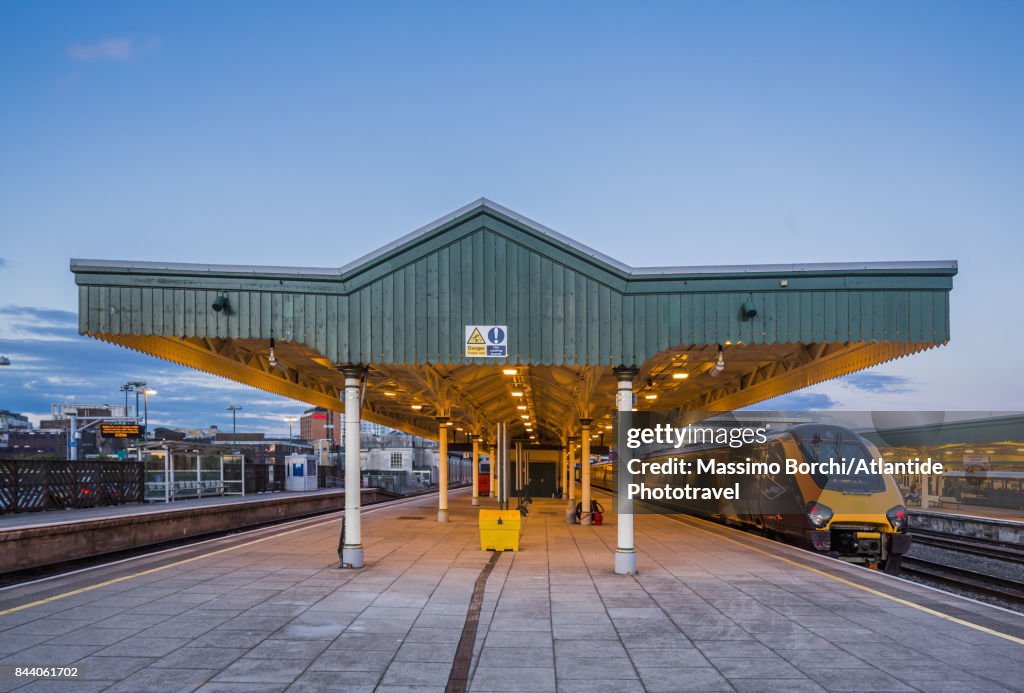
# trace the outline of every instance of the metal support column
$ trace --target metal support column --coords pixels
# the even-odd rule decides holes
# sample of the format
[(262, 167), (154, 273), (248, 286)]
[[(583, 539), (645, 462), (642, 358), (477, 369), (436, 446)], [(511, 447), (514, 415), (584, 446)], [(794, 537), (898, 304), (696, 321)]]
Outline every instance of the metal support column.
[(582, 489), (581, 496), (582, 505), (579, 522), (583, 525), (592, 525), (590, 471), (590, 426), (593, 419), (581, 418), (581, 485)]
[(502, 465), (504, 459), (503, 448), (504, 444), (503, 423), (496, 424), (495, 450), (496, 454), (492, 463), (492, 467), (494, 475), (494, 491), (498, 504), (498, 509), (504, 509), (503, 500), (503, 486), (505, 477)]
[(522, 497), (525, 491), (525, 486), (524, 482), (525, 474), (525, 467), (523, 451), (521, 442), (517, 442), (515, 446), (516, 465), (517, 473), (517, 496)]
[(576, 490), (575, 473), (575, 456), (576, 452), (575, 443), (575, 438), (570, 438), (568, 445), (568, 495), (570, 510), (575, 511)]
[(499, 505), (501, 510), (507, 510), (510, 494), (510, 456), (508, 428), (507, 423), (503, 422), (498, 424), (498, 470)]
[(567, 445), (563, 443), (560, 452), (559, 488), (561, 495), (560, 497), (565, 498), (567, 494), (568, 478), (567, 474), (568, 464), (567, 458), (568, 454), (568, 450)]
[(341, 567), (358, 569), (364, 567), (364, 550), (361, 541), (361, 511), (360, 424), (361, 410), (360, 391), (361, 381), (365, 371), (361, 368), (350, 367), (342, 369), (345, 378), (344, 403), (345, 439), (344, 443), (345, 467), (345, 509), (342, 535)]
[(618, 383), (617, 387), (616, 404), (617, 411), (616, 468), (617, 493), (615, 500), (615, 507), (617, 515), (617, 548), (615, 556), (614, 570), (616, 574), (630, 575), (637, 573), (637, 555), (634, 543), (634, 525), (633, 504), (628, 498), (628, 488), (629, 476), (626, 471), (629, 458), (627, 443), (628, 430), (632, 424), (633, 395), (632, 382), (637, 370), (624, 368), (614, 370)]
[(448, 459), (448, 427), (449, 417), (437, 417), (439, 428), (439, 458), (438, 467), (439, 491), (438, 522), (448, 522)]
[(517, 444), (517, 453), (520, 461), (521, 471), (521, 480), (520, 482), (521, 496), (525, 497), (528, 496), (529, 472), (529, 468), (528, 453), (521, 442)]
[(479, 445), (480, 441), (479, 436), (474, 435), (472, 443), (472, 506), (479, 506)]
[(489, 496), (492, 497), (496, 497), (496, 469), (497, 463), (496, 446), (492, 445), (490, 449), (490, 465), (489, 463), (490, 473)]
[[(69, 417), (69, 424), (67, 442), (68, 459), (74, 461), (78, 460), (78, 419), (77, 415), (73, 414)], [(127, 400), (127, 392), (126, 394), (126, 402)]]

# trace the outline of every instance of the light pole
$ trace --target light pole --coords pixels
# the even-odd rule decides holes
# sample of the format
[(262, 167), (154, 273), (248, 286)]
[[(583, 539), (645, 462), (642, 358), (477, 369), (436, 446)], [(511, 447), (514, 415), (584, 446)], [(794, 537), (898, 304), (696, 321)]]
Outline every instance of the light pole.
[(225, 409), (232, 412), (233, 428), (233, 445), (237, 447), (237, 438), (236, 417), (237, 411), (242, 409), (242, 405), (230, 405)]
[(135, 416), (136, 420), (139, 418), (138, 413), (138, 399), (141, 389), (146, 388), (146, 381), (129, 381), (119, 389), (125, 392), (125, 418), (129, 418), (128, 392), (135, 392), (136, 401)]
[(148, 421), (148, 396), (157, 394), (156, 389), (147, 388), (143, 388), (144, 414), (144, 440), (148, 440), (150, 436), (149, 434)]
[(135, 404), (135, 417), (137, 421), (139, 418), (139, 396), (140, 392), (146, 388), (146, 382), (142, 381), (134, 381), (129, 384), (134, 386), (135, 396), (136, 401)]
[(286, 416), (285, 419), (289, 425), (289, 440), (293, 439), (293, 422), (297, 421), (297, 417), (293, 416)]
[(133, 389), (133, 383), (126, 383), (119, 389), (125, 393), (125, 402), (124, 417), (128, 419), (129, 413), (129, 406), (128, 395)]

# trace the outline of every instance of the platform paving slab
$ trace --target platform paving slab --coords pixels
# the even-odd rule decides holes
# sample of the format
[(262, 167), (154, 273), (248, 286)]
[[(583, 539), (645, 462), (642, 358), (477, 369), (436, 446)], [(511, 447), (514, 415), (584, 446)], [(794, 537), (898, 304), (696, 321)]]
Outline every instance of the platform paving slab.
[[(793, 549), (765, 543), (756, 552), (693, 524), (651, 515), (636, 519), (641, 575), (616, 577), (611, 572), (615, 538), (614, 515), (599, 527), (566, 526), (560, 500), (538, 500), (524, 526), (521, 553), (501, 555), (486, 585), (470, 673), (470, 691), (831, 691), (863, 690), (974, 691), (1024, 690), (1024, 647), (773, 558), (775, 550), (790, 561)], [(362, 572), (337, 569), (337, 519), (325, 520), (310, 527), (0, 616), (0, 664), (76, 664), (85, 672), (74, 691), (443, 691), (447, 683), (476, 579), (488, 558), (478, 547), (475, 515), (465, 492), (452, 493), (451, 523), (433, 523), (431, 498), (366, 514), (364, 527), (368, 564)], [(0, 691), (71, 690), (59, 681), (1, 682)], [(957, 600), (910, 585), (905, 593), (934, 608), (956, 605)], [(1024, 626), (1024, 616), (1001, 616), (1004, 624)], [(988, 607), (969, 605), (981, 618)], [(418, 513), (422, 521), (397, 520)]]

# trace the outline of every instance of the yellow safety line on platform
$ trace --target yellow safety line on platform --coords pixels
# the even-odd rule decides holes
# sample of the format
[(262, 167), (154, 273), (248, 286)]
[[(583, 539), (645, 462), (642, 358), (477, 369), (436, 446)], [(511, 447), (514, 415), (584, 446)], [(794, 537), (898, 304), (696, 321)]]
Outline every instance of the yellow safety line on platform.
[[(915, 603), (831, 574), (758, 548), (709, 530), (683, 521), (668, 515), (662, 515), (668, 519), (745, 548), (836, 581), (872, 594), (918, 610), (957, 624), (1010, 641), (1017, 644), (1024, 645), (1024, 639), (955, 617)], [(709, 522), (698, 518), (690, 518), (702, 522)]]

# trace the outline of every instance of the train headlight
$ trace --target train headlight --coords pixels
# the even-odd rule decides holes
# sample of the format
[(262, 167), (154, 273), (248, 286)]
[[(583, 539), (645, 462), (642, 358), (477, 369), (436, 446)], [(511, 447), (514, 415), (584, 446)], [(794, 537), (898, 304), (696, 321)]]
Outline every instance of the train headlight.
[(807, 509), (807, 517), (815, 528), (822, 528), (826, 526), (833, 516), (833, 511), (826, 506), (820, 503), (809, 503)]
[(895, 531), (903, 531), (907, 525), (907, 516), (906, 509), (903, 505), (898, 505), (889, 510), (886, 514), (887, 518)]

